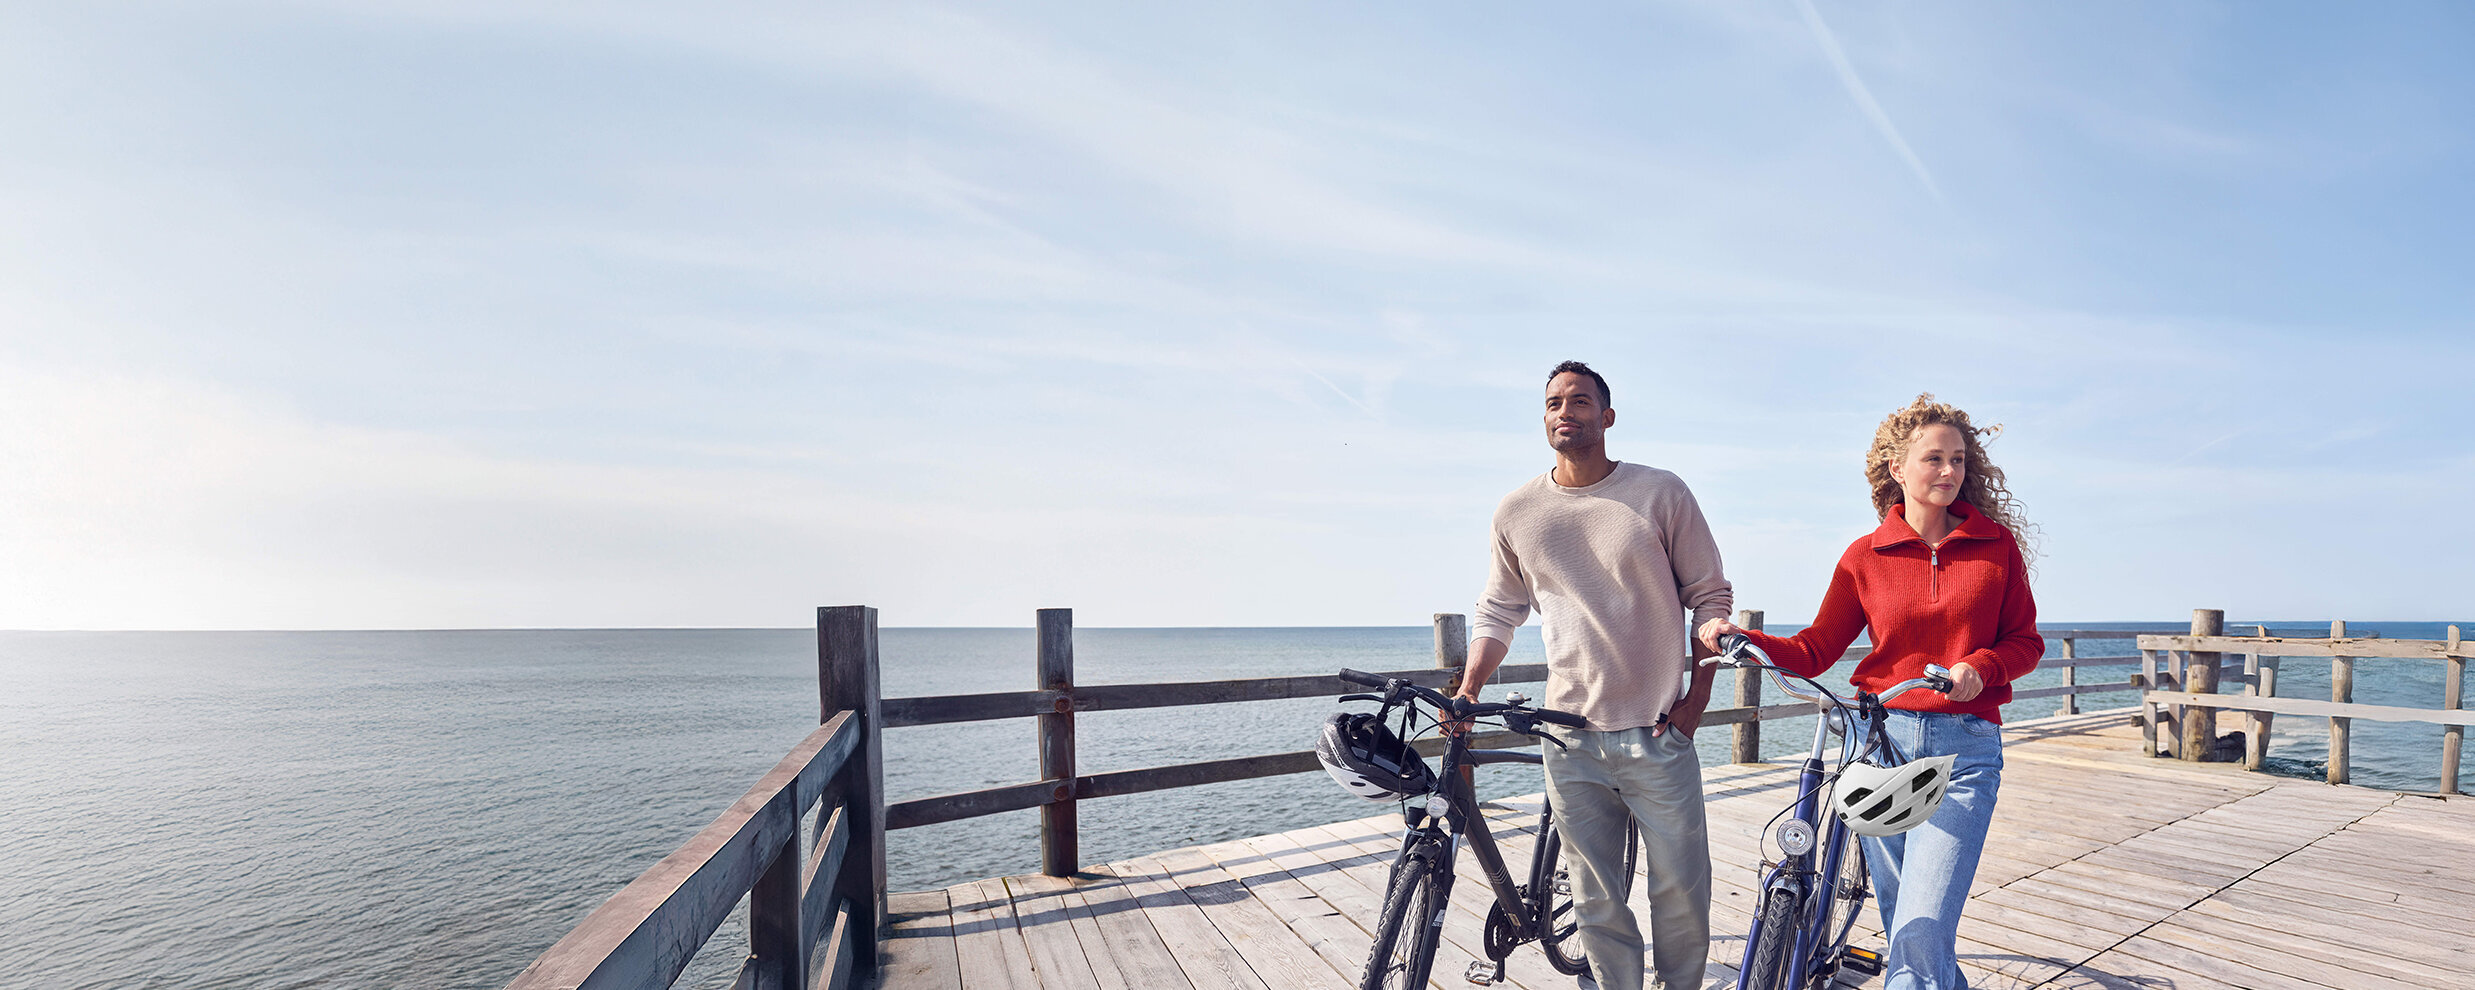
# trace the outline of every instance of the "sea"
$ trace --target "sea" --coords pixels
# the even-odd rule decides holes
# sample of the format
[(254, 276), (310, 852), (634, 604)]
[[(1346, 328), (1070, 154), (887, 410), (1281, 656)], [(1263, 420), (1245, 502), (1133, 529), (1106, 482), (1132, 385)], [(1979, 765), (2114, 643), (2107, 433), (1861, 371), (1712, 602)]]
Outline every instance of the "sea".
[[(818, 722), (815, 634), (811, 629), (0, 633), (0, 988), (499, 988), (597, 905), (714, 818)], [(1077, 682), (1129, 683), (1411, 668), (1432, 663), (1429, 628), (1078, 629)], [(1093, 862), (1384, 812), (1311, 773), (1084, 802), (1080, 810), (1083, 859)], [(1078, 764), (1084, 773), (1305, 749), (1333, 700), (1297, 700), (1086, 714), (1078, 719)], [(1032, 722), (1013, 720), (888, 730), (884, 770), (897, 801), (1036, 778)], [(884, 691), (894, 697), (1033, 688), (1033, 632), (1025, 629), (886, 629), (880, 634)], [(888, 856), (896, 891), (1037, 870), (1037, 814), (1027, 811), (892, 833)], [(2352, 755), (2356, 782), (2414, 792), (2438, 787), (2439, 728), (2356, 721)], [(2441, 663), (2383, 660), (2358, 664), (2358, 702), (2437, 707)], [(2270, 770), (2317, 779), (2326, 753), (2325, 720), (2278, 718)], [(747, 947), (741, 912), (691, 965), (680, 987), (726, 987)], [(2280, 695), (2327, 698), (2327, 662), (2290, 657), (2281, 668)], [(1482, 767), (1480, 786), (1490, 798), (1538, 791), (1536, 767)], [(1766, 723), (1766, 758), (1804, 750), (1811, 719)], [(2441, 638), (2445, 623), (2355, 623), (2390, 638)], [(2061, 699), (2015, 701), (2006, 722), (2052, 714)], [(1728, 730), (1700, 734), (1705, 763), (1727, 759)], [(2131, 667), (2081, 667), (2081, 683), (2122, 682)], [(2081, 696), (2084, 710), (2133, 704), (2129, 692)], [(2082, 657), (2130, 652), (2128, 640), (2083, 642)], [(1536, 635), (1520, 636), (1510, 662), (1539, 660)], [(2079, 627), (2178, 632), (2176, 623), (2117, 623)], [(2039, 670), (2021, 688), (2059, 684), (2059, 671)]]

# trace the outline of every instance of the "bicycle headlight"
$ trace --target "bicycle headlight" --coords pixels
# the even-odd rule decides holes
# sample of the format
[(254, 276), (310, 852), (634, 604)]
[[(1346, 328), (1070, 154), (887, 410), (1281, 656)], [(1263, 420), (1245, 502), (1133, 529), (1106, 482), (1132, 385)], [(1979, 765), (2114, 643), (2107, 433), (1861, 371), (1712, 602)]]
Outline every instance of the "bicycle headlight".
[(1779, 825), (1775, 837), (1784, 852), (1791, 856), (1800, 856), (1811, 852), (1815, 845), (1816, 834), (1812, 825), (1800, 819), (1790, 818)]

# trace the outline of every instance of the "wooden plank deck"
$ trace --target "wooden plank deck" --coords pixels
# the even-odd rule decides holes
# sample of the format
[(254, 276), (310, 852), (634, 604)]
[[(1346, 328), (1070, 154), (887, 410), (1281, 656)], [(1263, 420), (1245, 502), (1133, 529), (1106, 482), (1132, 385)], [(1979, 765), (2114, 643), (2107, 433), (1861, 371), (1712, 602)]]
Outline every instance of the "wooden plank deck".
[[(2008, 729), (2004, 793), (1961, 929), (1961, 958), (1974, 986), (1991, 989), (2142, 990), (2475, 987), (2475, 800), (2427, 798), (2142, 757), (2125, 711), (2022, 722)], [(1365, 819), (1166, 852), (1095, 868), (1076, 878), (1006, 877), (895, 897), (880, 986), (890, 990), (1009, 988), (1064, 990), (1278, 990), (1352, 987), (1366, 956), (1400, 816), (1391, 812)], [(1706, 769), (1714, 876), (1711, 988), (1731, 987), (1754, 892), (1760, 830), (1790, 800), (1794, 773), (1781, 765), (1731, 765)], [(1465, 963), (1482, 957), (1481, 926), (1490, 893), (1465, 854), (1432, 980), (1437, 990), (1461, 987)], [(1535, 812), (1535, 796), (1490, 806), (1511, 867), (1524, 868), (1529, 843), (1515, 834)], [(1530, 946), (1508, 959), (1508, 988), (1571, 988)], [(1858, 944), (1882, 944), (1869, 914)]]

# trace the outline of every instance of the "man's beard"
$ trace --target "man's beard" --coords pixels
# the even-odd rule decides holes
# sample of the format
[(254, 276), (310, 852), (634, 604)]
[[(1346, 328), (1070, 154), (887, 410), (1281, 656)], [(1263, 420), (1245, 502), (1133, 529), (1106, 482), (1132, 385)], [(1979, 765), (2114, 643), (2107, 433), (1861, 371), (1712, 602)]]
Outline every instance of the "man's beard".
[(1590, 449), (1599, 445), (1604, 437), (1602, 432), (1582, 426), (1574, 429), (1570, 434), (1560, 435), (1550, 430), (1549, 437), (1551, 449), (1567, 453)]

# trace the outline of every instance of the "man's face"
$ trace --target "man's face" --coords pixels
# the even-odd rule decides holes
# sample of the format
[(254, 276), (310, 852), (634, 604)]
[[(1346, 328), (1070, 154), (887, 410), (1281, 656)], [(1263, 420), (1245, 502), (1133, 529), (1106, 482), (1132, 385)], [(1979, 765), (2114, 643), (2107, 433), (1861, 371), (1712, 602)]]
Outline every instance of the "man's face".
[(1574, 452), (1602, 446), (1604, 431), (1614, 423), (1614, 413), (1602, 404), (1595, 384), (1588, 376), (1568, 372), (1554, 376), (1546, 392), (1544, 421), (1551, 448), (1561, 452)]

